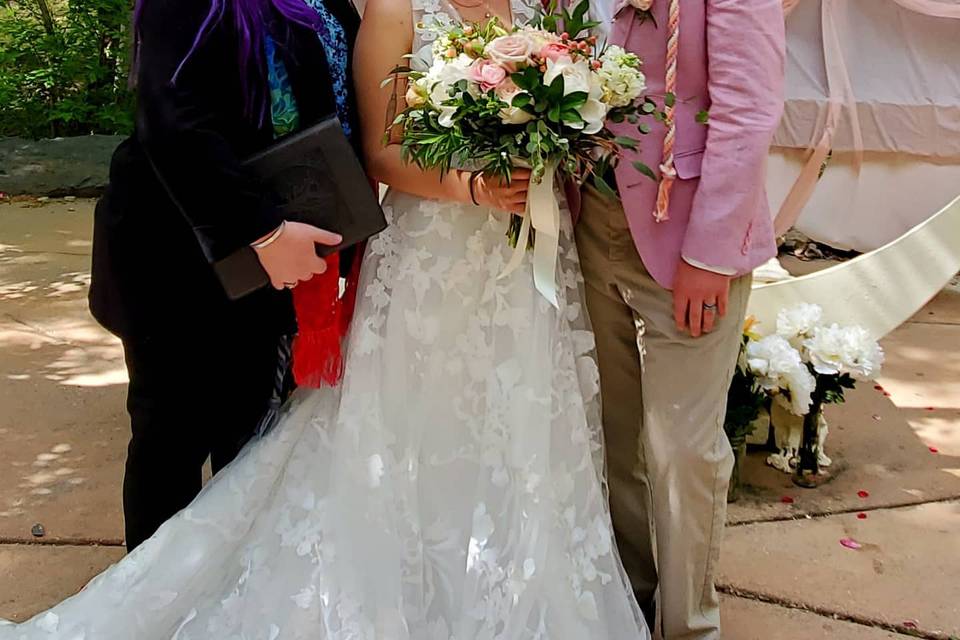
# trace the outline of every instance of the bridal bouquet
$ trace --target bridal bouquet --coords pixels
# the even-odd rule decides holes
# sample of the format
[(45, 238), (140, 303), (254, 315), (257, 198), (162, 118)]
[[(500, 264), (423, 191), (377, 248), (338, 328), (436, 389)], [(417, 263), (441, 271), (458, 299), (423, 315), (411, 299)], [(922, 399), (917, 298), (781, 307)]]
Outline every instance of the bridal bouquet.
[[(553, 3), (529, 25), (508, 30), (495, 18), (485, 22), (439, 26), (433, 49), (433, 64), (427, 69), (397, 68), (393, 77), (407, 77), (406, 107), (392, 124), (400, 129), (403, 159), (425, 169), (472, 169), (509, 180), (513, 167), (522, 166), (532, 169), (527, 215), (512, 218), (506, 235), (516, 250), (507, 271), (517, 267), (534, 229), (545, 245), (534, 244), (534, 273), (538, 288), (550, 301), (559, 225), (559, 209), (553, 192), (555, 177), (580, 183), (591, 177), (601, 189), (612, 191), (602, 177), (625, 148), (636, 149), (637, 139), (615, 136), (604, 127), (607, 119), (636, 123), (639, 134), (649, 132), (649, 125), (640, 121), (641, 116), (664, 117), (654, 100), (641, 98), (646, 85), (639, 57), (613, 45), (600, 51), (589, 29), (597, 24), (586, 19), (589, 3), (583, 0), (574, 9), (557, 12)], [(647, 166), (636, 163), (641, 172), (655, 179), (655, 175)]]

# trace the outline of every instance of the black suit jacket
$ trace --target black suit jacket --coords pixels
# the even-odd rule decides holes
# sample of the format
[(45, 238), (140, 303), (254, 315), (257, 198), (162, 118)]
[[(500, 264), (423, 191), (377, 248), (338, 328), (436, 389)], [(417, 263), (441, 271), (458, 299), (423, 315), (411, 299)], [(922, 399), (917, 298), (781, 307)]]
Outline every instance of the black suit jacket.
[[(170, 81), (190, 48), (210, 5), (205, 0), (145, 0), (141, 21), (137, 84), (138, 104), (134, 134), (120, 145), (112, 158), (109, 187), (96, 208), (90, 305), (94, 316), (110, 331), (129, 338), (211, 331), (241, 333), (248, 331), (291, 332), (296, 328), (289, 292), (264, 289), (234, 303), (227, 299), (210, 266), (209, 259), (219, 259), (265, 235), (281, 222), (266, 193), (242, 170), (239, 160), (268, 146), (274, 140), (268, 105), (265, 119), (246, 114), (238, 57), (238, 39), (229, 10), (184, 64), (175, 83)], [(278, 16), (269, 27), (291, 80), (303, 128), (336, 111), (323, 47), (314, 31), (287, 22)], [(348, 0), (325, 0), (328, 9), (341, 21), (352, 49), (360, 18)]]

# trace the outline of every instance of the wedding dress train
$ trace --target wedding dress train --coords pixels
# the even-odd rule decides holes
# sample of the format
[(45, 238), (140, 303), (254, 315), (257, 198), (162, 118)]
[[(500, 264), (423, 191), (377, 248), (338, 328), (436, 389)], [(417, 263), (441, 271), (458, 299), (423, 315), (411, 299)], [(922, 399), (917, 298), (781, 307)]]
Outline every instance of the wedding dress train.
[[(346, 375), (339, 388), (297, 392), (275, 429), (247, 449), (207, 485), (199, 497), (132, 553), (94, 579), (83, 591), (21, 625), (0, 623), (0, 640), (634, 640), (650, 638), (616, 553), (603, 473), (598, 371), (580, 289), (582, 280), (568, 215), (564, 215), (558, 271), (559, 310), (535, 291), (529, 255), (519, 270), (498, 279), (512, 252), (506, 241), (507, 214), (391, 192), (383, 205), (391, 226), (369, 243), (362, 271), (357, 308), (346, 351)], [(414, 0), (417, 18), (453, 16), (439, 0)]]

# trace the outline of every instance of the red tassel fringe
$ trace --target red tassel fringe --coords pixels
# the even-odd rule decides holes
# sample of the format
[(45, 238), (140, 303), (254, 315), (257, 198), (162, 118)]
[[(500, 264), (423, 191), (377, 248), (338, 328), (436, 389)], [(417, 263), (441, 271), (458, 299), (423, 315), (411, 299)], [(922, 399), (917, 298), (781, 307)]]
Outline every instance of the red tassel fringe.
[(293, 344), (293, 375), (298, 386), (317, 388), (337, 385), (343, 374), (343, 340), (349, 328), (355, 306), (363, 246), (357, 246), (351, 270), (347, 278), (344, 293), (340, 296), (340, 259), (338, 253), (327, 257), (327, 271), (303, 282), (293, 289), (293, 299), (299, 330)]

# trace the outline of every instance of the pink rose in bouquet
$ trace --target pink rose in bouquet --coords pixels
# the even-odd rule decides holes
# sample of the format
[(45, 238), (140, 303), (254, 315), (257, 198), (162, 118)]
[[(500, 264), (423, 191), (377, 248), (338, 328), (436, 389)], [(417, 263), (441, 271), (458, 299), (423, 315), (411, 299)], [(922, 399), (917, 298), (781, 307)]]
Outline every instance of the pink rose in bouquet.
[(494, 61), (486, 59), (481, 59), (474, 62), (470, 69), (469, 76), (470, 80), (479, 84), (484, 93), (497, 88), (507, 80), (508, 76), (507, 70)]
[(484, 50), (487, 56), (511, 73), (516, 71), (521, 64), (529, 62), (534, 48), (532, 41), (525, 34), (513, 34), (499, 37), (491, 41)]
[(545, 44), (540, 50), (538, 55), (545, 60), (550, 60), (555, 62), (561, 58), (570, 56), (570, 49), (569, 45), (561, 42), (553, 42)]
[(500, 111), (500, 115), (503, 122), (507, 124), (524, 124), (533, 119), (532, 115), (520, 108), (512, 106), (512, 102), (515, 97), (522, 92), (512, 79), (508, 78), (496, 89), (496, 96), (501, 100), (508, 105)]

